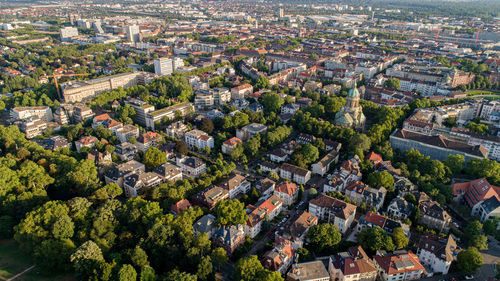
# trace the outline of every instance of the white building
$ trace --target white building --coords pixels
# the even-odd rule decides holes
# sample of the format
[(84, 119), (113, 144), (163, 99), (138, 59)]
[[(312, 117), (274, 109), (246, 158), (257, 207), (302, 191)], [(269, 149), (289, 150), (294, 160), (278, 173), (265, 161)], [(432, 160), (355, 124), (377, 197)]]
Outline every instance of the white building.
[(214, 146), (214, 139), (206, 133), (200, 130), (195, 129), (185, 133), (185, 141), (188, 146), (192, 148), (197, 147), (198, 149), (213, 148)]
[(174, 70), (173, 65), (173, 60), (169, 58), (165, 57), (161, 58), (159, 58), (154, 60), (154, 64), (155, 74), (162, 76), (164, 76), (171, 75)]
[(319, 196), (309, 201), (309, 213), (316, 216), (321, 220), (326, 221), (335, 225), (339, 228), (339, 231), (343, 234), (350, 228), (352, 223), (354, 220), (356, 212), (356, 206), (352, 204), (343, 201), (329, 196), (324, 194), (320, 194)]
[(128, 41), (135, 42), (139, 42), (140, 40), (140, 27), (136, 25), (130, 25), (126, 27), (126, 29), (127, 37)]
[(440, 273), (446, 275), (448, 272), (452, 262), (454, 261), (457, 255), (457, 245), (451, 235), (448, 236), (448, 238), (440, 237), (434, 235), (428, 234), (424, 234), (420, 239), (417, 251), (418, 258), (423, 265), (426, 266), (433, 271), (428, 273)]
[(60, 39), (62, 42), (69, 41), (74, 37), (78, 36), (78, 29), (74, 27), (65, 27), (60, 29)]

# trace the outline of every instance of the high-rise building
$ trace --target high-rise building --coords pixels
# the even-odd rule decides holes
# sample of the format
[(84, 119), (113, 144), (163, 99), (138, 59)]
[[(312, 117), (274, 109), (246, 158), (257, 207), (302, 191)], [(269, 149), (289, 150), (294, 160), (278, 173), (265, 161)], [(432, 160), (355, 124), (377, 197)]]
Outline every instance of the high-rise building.
[(279, 18), (283, 18), (284, 16), (284, 9), (283, 8), (279, 8)]
[(72, 38), (78, 36), (78, 29), (74, 27), (65, 27), (60, 29), (60, 40), (63, 41), (68, 41)]
[(155, 73), (158, 75), (166, 76), (167, 75), (171, 75), (173, 71), (173, 63), (175, 61), (169, 58), (165, 57), (163, 58), (155, 59), (154, 61)]
[(140, 31), (140, 30), (139, 26), (135, 25), (131, 25), (126, 27), (127, 39), (132, 42), (139, 42), (140, 40), (140, 35), (139, 37)]
[(98, 20), (97, 20), (92, 23), (92, 27), (94, 30), (96, 34), (103, 34), (104, 32), (103, 27), (102, 29), (101, 22)]

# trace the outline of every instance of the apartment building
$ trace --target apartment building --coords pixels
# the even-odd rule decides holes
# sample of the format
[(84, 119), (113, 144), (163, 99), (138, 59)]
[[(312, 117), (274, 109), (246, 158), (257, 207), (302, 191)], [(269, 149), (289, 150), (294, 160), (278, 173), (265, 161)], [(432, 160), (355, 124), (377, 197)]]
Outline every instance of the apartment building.
[(288, 163), (283, 163), (280, 167), (279, 172), (280, 170), (280, 177), (286, 179), (288, 179), (298, 184), (305, 184), (310, 180), (311, 176), (311, 171)]
[(217, 185), (228, 191), (229, 197), (229, 199), (233, 199), (239, 195), (239, 194), (243, 194), (247, 193), (250, 189), (252, 184), (248, 181), (247, 181), (245, 177), (240, 174), (232, 174), (227, 178)]
[(257, 123), (252, 123), (248, 125), (247, 125), (236, 131), (236, 137), (237, 137), (243, 141), (245, 141), (258, 134), (262, 135), (266, 133), (267, 129), (267, 126)]
[(391, 253), (387, 253), (383, 251), (377, 251), (377, 254), (373, 258), (374, 264), (379, 273), (379, 280), (386, 281), (401, 280), (403, 281), (420, 279), (426, 270), (420, 262), (418, 257), (412, 251), (400, 250)]
[(356, 206), (352, 204), (347, 203), (343, 201), (332, 197), (325, 194), (320, 194), (319, 196), (309, 201), (309, 213), (316, 216), (321, 220), (326, 221), (335, 225), (339, 228), (339, 230), (343, 235), (350, 228), (352, 223), (354, 220), (356, 212)]
[(421, 263), (429, 268), (433, 271), (428, 273), (436, 274), (435, 273), (447, 275), (451, 265), (451, 263), (456, 259), (458, 252), (458, 248), (456, 243), (452, 236), (448, 234), (448, 237), (440, 237), (435, 235), (429, 234), (425, 234), (421, 236), (418, 244), (417, 255)]
[(361, 246), (351, 247), (345, 252), (340, 252), (329, 257), (329, 272), (332, 279), (340, 281), (375, 281), (377, 277), (377, 270), (375, 267), (374, 263), (368, 256)]
[(164, 118), (173, 119), (178, 116), (179, 117), (183, 117), (190, 113), (195, 112), (192, 104), (188, 102), (184, 102), (182, 103), (176, 104), (169, 107), (153, 111), (147, 113), (145, 119), (146, 127), (155, 130), (155, 124), (160, 123)]
[(182, 171), (184, 176), (189, 177), (197, 177), (206, 172), (206, 164), (200, 159), (196, 157), (190, 157), (182, 156), (176, 158), (176, 164)]
[(15, 107), (10, 110), (10, 117), (12, 121), (21, 120), (25, 120), (31, 118), (33, 118), (41, 120), (45, 122), (50, 122), (53, 120), (53, 116), (51, 108), (47, 106), (31, 106), (27, 107)]
[(274, 195), (278, 196), (285, 206), (289, 206), (296, 202), (298, 198), (299, 189), (296, 184), (287, 182), (284, 182), (277, 185), (274, 190)]
[(212, 149), (214, 146), (214, 138), (210, 136), (206, 133), (200, 130), (195, 129), (188, 132), (186, 132), (184, 137), (185, 141), (188, 146), (188, 147), (193, 148), (195, 147), (199, 149), (204, 149), (208, 148)]
[(242, 143), (242, 142), (239, 138), (235, 137), (233, 137), (223, 142), (221, 149), (222, 153), (226, 154), (230, 154), (233, 149), (240, 143)]
[(286, 280), (291, 281), (330, 281), (330, 275), (322, 261), (317, 260), (317, 261), (298, 263), (292, 265), (292, 269), (288, 272)]

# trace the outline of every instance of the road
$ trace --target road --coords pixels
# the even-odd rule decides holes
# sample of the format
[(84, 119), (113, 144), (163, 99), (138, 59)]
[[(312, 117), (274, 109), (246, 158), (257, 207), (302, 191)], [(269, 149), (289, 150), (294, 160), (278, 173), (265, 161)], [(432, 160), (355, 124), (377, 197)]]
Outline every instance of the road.
[(500, 247), (499, 242), (495, 239), (490, 236), (488, 238), (490, 242), (488, 244), (488, 250), (481, 251), (483, 259), (483, 265), (474, 276), (476, 277), (476, 280), (488, 280), (489, 277), (493, 277), (497, 275), (496, 265), (500, 260)]

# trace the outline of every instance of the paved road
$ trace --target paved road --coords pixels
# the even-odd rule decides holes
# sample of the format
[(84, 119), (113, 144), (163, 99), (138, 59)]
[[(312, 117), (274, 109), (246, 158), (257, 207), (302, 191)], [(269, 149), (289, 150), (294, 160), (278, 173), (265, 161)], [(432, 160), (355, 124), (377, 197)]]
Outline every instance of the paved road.
[(35, 268), (35, 265), (32, 265), (21, 272), (17, 274), (6, 280), (7, 281), (11, 281), (19, 277), (29, 271)]
[(475, 275), (477, 280), (488, 280), (489, 277), (493, 277), (497, 275), (496, 265), (500, 260), (500, 246), (497, 240), (490, 236), (488, 246), (488, 250), (481, 251), (483, 258), (483, 265), (478, 271)]

